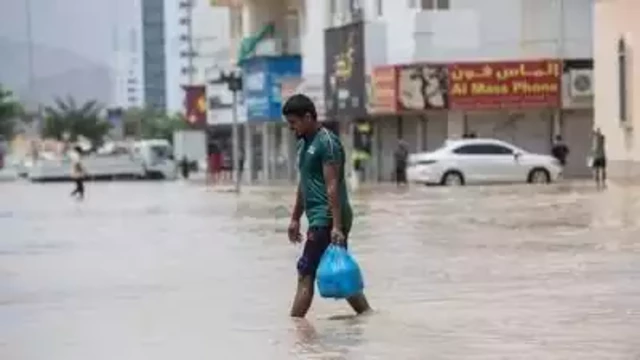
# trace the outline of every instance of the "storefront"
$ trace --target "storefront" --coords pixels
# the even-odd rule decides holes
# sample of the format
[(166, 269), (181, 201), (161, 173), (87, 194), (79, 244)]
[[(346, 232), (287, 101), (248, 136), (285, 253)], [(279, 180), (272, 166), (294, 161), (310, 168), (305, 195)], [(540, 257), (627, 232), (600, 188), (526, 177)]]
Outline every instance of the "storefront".
[(376, 168), (376, 176), (379, 181), (389, 181), (393, 179), (395, 165), (393, 155), (401, 140), (408, 146), (411, 153), (435, 150), (443, 144), (447, 136), (447, 117), (446, 110), (448, 102), (446, 66), (434, 64), (412, 64), (406, 65), (377, 67), (372, 71), (371, 78), (368, 110), (374, 126), (374, 144), (373, 151)]
[(244, 83), (244, 100), (247, 113), (247, 124), (245, 128), (245, 151), (247, 159), (247, 164), (253, 164), (249, 172), (253, 174), (252, 177), (267, 182), (273, 180), (285, 180), (291, 175), (287, 170), (287, 159), (290, 159), (290, 136), (286, 130), (286, 124), (282, 121), (281, 110), (282, 105), (281, 84), (286, 79), (299, 78), (301, 73), (301, 58), (297, 56), (281, 56), (279, 57), (255, 57), (247, 60), (242, 64)]
[(522, 61), (479, 63), (459, 63), (449, 65), (449, 87), (450, 117), (462, 122), (455, 127), (462, 129), (462, 134), (480, 137), (489, 137), (507, 141), (528, 151), (549, 155), (554, 133), (559, 124), (561, 91), (561, 62), (557, 60)]
[(591, 171), (587, 166), (587, 161), (591, 148), (591, 141), (594, 119), (593, 98), (594, 94), (593, 81), (593, 59), (575, 59), (564, 61), (562, 80), (562, 115), (560, 119), (560, 132), (570, 151), (564, 176), (571, 177), (590, 177)]

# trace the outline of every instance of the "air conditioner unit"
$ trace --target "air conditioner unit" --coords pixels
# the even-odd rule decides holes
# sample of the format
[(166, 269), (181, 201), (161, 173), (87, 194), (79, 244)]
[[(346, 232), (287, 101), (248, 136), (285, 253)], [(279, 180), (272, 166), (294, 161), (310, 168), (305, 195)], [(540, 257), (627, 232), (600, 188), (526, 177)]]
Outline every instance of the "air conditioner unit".
[(570, 95), (573, 97), (589, 97), (594, 95), (593, 80), (593, 69), (571, 69), (570, 72)]

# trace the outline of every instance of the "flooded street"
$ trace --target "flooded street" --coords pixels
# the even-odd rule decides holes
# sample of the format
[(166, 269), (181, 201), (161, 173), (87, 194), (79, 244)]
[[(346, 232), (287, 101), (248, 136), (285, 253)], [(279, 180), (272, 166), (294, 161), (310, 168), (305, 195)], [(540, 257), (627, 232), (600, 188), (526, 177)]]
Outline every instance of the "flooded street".
[(364, 190), (353, 197), (357, 215), (350, 244), (364, 271), (367, 294), (378, 314), (365, 318), (334, 318), (351, 312), (345, 303), (317, 298), (307, 321), (293, 321), (287, 316), (295, 284), (295, 263), (301, 247), (289, 244), (285, 234), (293, 192), (289, 189), (252, 189), (239, 196), (185, 183), (88, 183), (86, 202), (78, 203), (68, 197), (72, 184), (32, 184), (0, 183), (0, 360), (354, 359), (640, 359), (640, 188), (613, 188), (601, 193), (584, 183), (543, 186), (440, 188), (415, 187), (403, 192), (390, 187)]

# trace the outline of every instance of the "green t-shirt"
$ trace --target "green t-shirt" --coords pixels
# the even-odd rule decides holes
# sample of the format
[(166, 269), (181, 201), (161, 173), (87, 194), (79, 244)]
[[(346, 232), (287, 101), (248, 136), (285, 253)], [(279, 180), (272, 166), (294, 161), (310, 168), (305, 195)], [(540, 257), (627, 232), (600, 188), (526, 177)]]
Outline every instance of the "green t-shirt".
[(349, 200), (345, 177), (345, 155), (343, 147), (337, 135), (324, 128), (320, 128), (315, 134), (308, 138), (298, 141), (298, 165), (300, 173), (300, 188), (302, 193), (304, 208), (310, 226), (330, 226), (332, 218), (323, 171), (324, 164), (339, 164), (338, 193), (344, 230), (348, 233), (352, 224), (352, 211)]

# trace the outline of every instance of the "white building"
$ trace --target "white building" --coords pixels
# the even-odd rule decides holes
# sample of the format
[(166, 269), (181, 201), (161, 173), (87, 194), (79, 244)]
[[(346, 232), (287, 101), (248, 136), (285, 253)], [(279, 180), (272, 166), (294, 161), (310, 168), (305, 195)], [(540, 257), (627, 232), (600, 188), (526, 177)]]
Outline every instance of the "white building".
[[(637, 130), (640, 125), (640, 99), (637, 95), (640, 84), (640, 57), (635, 55), (640, 46), (640, 23), (636, 17), (640, 12), (640, 2), (633, 0), (609, 0), (598, 1), (595, 7), (595, 35), (594, 39), (595, 53), (595, 75), (598, 87), (595, 98), (596, 126), (600, 128), (606, 137), (606, 147), (610, 176), (619, 180), (636, 181), (640, 178), (640, 137)], [(620, 61), (620, 51), (624, 49), (625, 61)]]
[(128, 108), (133, 107), (141, 107), (144, 101), (143, 76), (140, 47), (139, 27), (134, 23), (129, 26), (119, 26), (116, 30), (114, 36), (113, 73), (114, 107)]
[[(370, 25), (365, 32), (365, 54), (367, 73), (376, 65), (424, 62), (448, 63), (452, 62), (520, 60), (545, 58), (556, 59), (590, 59), (592, 55), (592, 36), (593, 0), (323, 0), (218, 0), (218, 4), (240, 7), (242, 15), (242, 33), (237, 28), (231, 34), (238, 44), (240, 38), (254, 34), (269, 23), (275, 24), (276, 36), (260, 43), (256, 52), (283, 51), (292, 44), (299, 44), (303, 59), (303, 76), (316, 76), (325, 74), (325, 57), (324, 34), (326, 28), (339, 26), (361, 16)], [(399, 136), (409, 142), (415, 151), (431, 149), (440, 145), (445, 138), (461, 136), (465, 132), (473, 132), (480, 136), (492, 136), (506, 139), (533, 151), (549, 152), (553, 134), (564, 134), (572, 149), (569, 161), (569, 173), (582, 174), (586, 172), (586, 158), (593, 115), (591, 101), (582, 99), (571, 103), (575, 108), (563, 111), (478, 111), (466, 112), (452, 111), (424, 112), (419, 115), (399, 114), (393, 116), (376, 117), (374, 121), (374, 160), (372, 165), (374, 177), (387, 180), (392, 171), (392, 151)], [(351, 138), (348, 122), (341, 131), (347, 141)]]
[(142, 24), (140, 20), (141, 4), (139, 0), (128, 1), (124, 0), (115, 0), (110, 3), (110, 15), (112, 42), (111, 68), (112, 80), (112, 103), (108, 106), (125, 108), (142, 106), (144, 102), (143, 66), (142, 57)]

